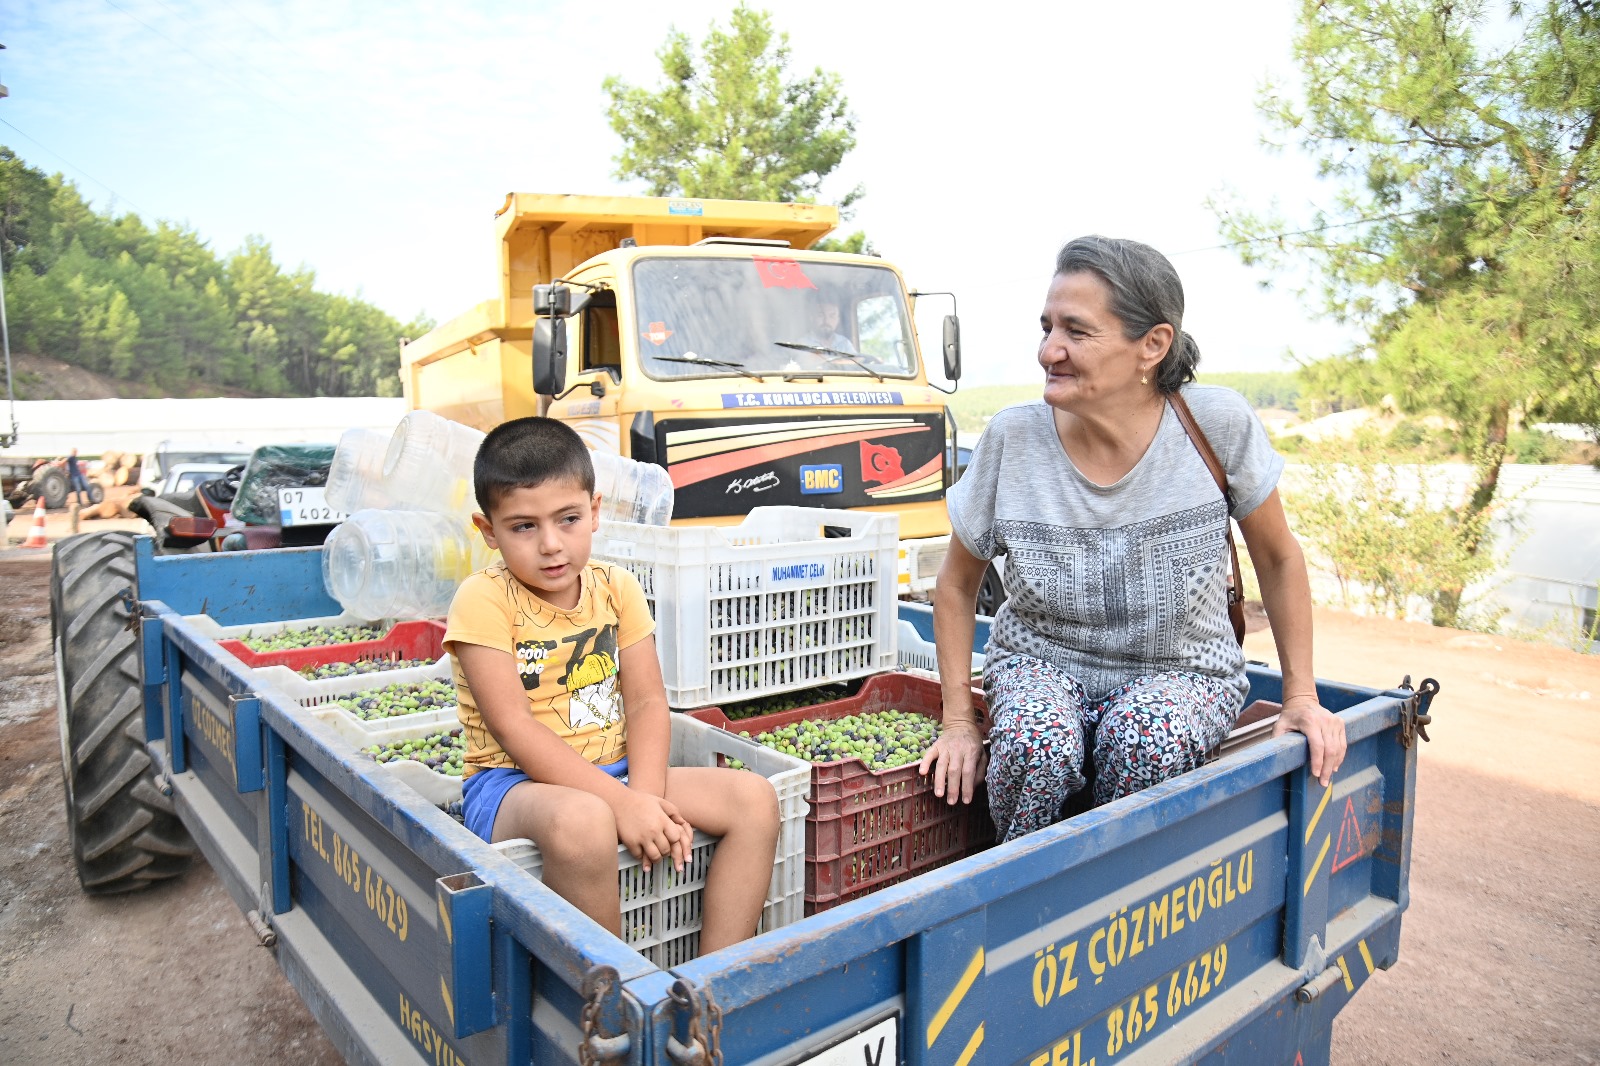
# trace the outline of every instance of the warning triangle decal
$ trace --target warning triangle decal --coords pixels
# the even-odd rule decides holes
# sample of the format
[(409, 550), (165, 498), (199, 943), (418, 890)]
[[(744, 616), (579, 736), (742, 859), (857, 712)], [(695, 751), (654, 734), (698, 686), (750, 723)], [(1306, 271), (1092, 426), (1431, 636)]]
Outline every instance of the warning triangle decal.
[(1333, 858), (1330, 873), (1336, 873), (1344, 867), (1360, 859), (1364, 853), (1364, 845), (1361, 826), (1355, 811), (1352, 797), (1347, 797)]

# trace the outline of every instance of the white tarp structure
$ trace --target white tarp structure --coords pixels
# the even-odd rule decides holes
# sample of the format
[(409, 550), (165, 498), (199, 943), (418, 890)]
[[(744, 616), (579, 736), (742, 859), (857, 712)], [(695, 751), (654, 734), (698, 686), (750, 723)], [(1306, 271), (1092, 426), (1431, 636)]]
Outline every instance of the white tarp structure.
[(76, 447), (84, 457), (94, 457), (108, 450), (147, 453), (166, 440), (182, 445), (229, 447), (241, 444), (246, 451), (263, 444), (310, 442), (335, 443), (346, 428), (361, 427), (391, 433), (409, 408), (404, 398), (355, 397), (349, 398), (215, 398), (114, 399), (17, 401), (14, 407), (19, 439), (12, 448), (0, 450), (0, 458), (57, 457)]

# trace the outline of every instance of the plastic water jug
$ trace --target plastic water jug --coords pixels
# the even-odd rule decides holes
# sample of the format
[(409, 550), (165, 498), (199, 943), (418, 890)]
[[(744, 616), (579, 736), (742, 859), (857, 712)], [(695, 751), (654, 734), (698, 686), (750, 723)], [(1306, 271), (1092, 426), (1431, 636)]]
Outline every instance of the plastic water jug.
[(596, 474), (596, 491), (602, 496), (601, 515), (603, 520), (662, 526), (669, 525), (674, 501), (674, 490), (668, 472), (658, 465), (639, 462), (609, 453), (591, 452)]
[(466, 516), (429, 511), (368, 509), (359, 511), (332, 530), (324, 545), (323, 578), (328, 593), (348, 611), (362, 617), (434, 618), (445, 614), (460, 582), (495, 558)]
[(383, 463), (382, 480), (394, 507), (458, 514), (465, 520), (477, 508), (473, 486), (473, 462), (485, 433), (427, 411), (420, 410), (407, 413), (396, 428)]
[(392, 435), (366, 428), (351, 428), (341, 435), (330, 466), (324, 495), (329, 505), (347, 513), (374, 508), (389, 508), (395, 504), (384, 482), (383, 470)]

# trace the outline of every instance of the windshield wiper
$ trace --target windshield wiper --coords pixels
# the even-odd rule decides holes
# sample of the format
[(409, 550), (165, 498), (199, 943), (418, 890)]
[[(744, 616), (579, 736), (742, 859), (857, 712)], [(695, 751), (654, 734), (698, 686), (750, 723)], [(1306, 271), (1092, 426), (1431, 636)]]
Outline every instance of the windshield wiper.
[(859, 358), (855, 354), (827, 347), (800, 343), (796, 342), (775, 341), (775, 345), (787, 348), (815, 352), (848, 359), (856, 364), (873, 376), (881, 383), (885, 380), (881, 374)]
[(706, 365), (736, 370), (748, 377), (764, 383), (764, 376), (749, 370), (741, 364), (731, 361), (703, 357), (691, 359), (683, 357), (667, 356), (653, 356), (654, 360), (695, 365)]

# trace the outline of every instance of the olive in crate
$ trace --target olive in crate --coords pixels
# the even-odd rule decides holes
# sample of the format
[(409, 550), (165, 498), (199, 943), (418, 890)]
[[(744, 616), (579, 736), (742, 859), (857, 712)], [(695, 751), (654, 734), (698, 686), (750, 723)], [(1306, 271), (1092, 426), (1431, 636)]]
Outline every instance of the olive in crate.
[(311, 680), (319, 680), (429, 666), (437, 660), (425, 658), (410, 659), (373, 659), (305, 666), (296, 671), (301, 677)]
[(751, 739), (774, 750), (815, 763), (828, 763), (858, 758), (872, 770), (891, 769), (919, 761), (939, 735), (941, 723), (923, 714), (890, 709), (833, 719), (808, 719), (754, 735)]
[(455, 689), (451, 682), (435, 679), (417, 682), (403, 682), (368, 690), (333, 701), (333, 705), (341, 708), (366, 721), (382, 720), (446, 708), (457, 704)]
[(415, 739), (395, 742), (390, 744), (369, 746), (363, 750), (381, 763), (393, 763), (407, 761), (418, 762), (446, 776), (461, 778), (466, 747), (461, 728), (457, 728)]
[(386, 634), (376, 627), (356, 626), (329, 626), (316, 625), (300, 629), (288, 629), (269, 635), (241, 637), (242, 643), (252, 651), (261, 653), (291, 650), (335, 644), (381, 640)]

